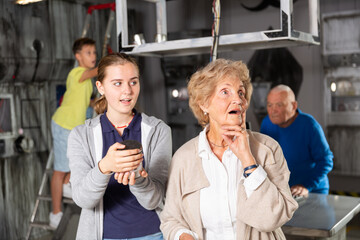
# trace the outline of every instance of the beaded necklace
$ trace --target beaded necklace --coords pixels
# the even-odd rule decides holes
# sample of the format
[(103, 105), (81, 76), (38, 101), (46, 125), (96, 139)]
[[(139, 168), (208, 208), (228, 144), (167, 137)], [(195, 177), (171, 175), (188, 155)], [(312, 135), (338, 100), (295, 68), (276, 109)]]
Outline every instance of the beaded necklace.
[(125, 128), (129, 126), (133, 119), (135, 114), (133, 113), (132, 112), (132, 117), (130, 121), (126, 124), (121, 126), (119, 126), (112, 124), (113, 127), (118, 128)]

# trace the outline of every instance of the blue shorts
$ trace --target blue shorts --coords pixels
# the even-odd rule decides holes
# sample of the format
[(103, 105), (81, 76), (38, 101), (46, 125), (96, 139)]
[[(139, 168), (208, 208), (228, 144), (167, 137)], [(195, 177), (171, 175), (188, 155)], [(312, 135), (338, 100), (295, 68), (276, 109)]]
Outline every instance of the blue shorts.
[(51, 128), (53, 140), (54, 162), (54, 169), (55, 171), (66, 172), (70, 172), (69, 165), (69, 161), (67, 157), (67, 147), (68, 137), (70, 133), (71, 130), (70, 130), (63, 128), (57, 124), (52, 120), (51, 123)]
[(102, 239), (105, 240), (163, 240), (163, 236), (161, 232), (160, 232), (153, 234), (142, 237), (135, 238), (121, 239)]

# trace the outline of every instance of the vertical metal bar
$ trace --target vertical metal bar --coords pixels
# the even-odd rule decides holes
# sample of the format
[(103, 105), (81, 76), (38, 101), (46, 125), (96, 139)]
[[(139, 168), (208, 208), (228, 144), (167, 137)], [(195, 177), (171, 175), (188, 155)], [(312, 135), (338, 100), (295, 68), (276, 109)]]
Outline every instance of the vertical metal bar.
[[(292, 26), (292, 20), (293, 4), (293, 0), (281, 0), (280, 3), (280, 11), (281, 27), (283, 31), (285, 26), (286, 29), (287, 27), (287, 36), (291, 36)], [(283, 16), (284, 13), (287, 17), (285, 19)], [(283, 22), (286, 20), (287, 20), (287, 22)]]
[(9, 96), (10, 105), (11, 121), (12, 133), (10, 133), (14, 136), (18, 135), (17, 134), (17, 125), (15, 111), (15, 100), (13, 94), (9, 94), (8, 96)]
[(52, 148), (49, 154), (48, 160), (46, 166), (46, 168), (47, 170), (52, 169), (52, 165), (54, 160), (54, 155), (53, 150)]
[(117, 26), (117, 35), (118, 37), (120, 33), (121, 35), (121, 45), (123, 46), (118, 46), (118, 49), (123, 48), (130, 47), (132, 46), (129, 46), (128, 34), (128, 30), (127, 11), (127, 0), (116, 0), (116, 6)]
[(314, 35), (315, 36), (319, 36), (320, 15), (320, 13), (319, 0), (308, 0), (309, 12), (309, 24), (310, 22), (309, 30), (310, 34)]
[(81, 36), (82, 38), (86, 36), (90, 26), (91, 14), (87, 13), (84, 23), (83, 31), (82, 32)]
[(155, 42), (162, 42), (167, 40), (167, 27), (166, 8), (166, 1), (164, 0), (158, 0), (156, 3), (156, 19), (157, 33), (156, 37)]
[(102, 53), (102, 57), (104, 57), (106, 54), (107, 49), (107, 45), (111, 36), (112, 25), (114, 20), (115, 14), (116, 13), (112, 10), (110, 10), (110, 13), (106, 29), (104, 40)]
[(52, 148), (49, 154), (47, 162), (46, 167), (42, 180), (39, 190), (38, 195), (42, 195), (43, 193), (44, 188), (46, 183), (49, 172), (52, 168), (53, 161), (54, 159), (53, 150)]
[(29, 226), (26, 237), (27, 240), (30, 239), (31, 231), (32, 231), (32, 227), (31, 222), (32, 224), (35, 220), (36, 216), (40, 201), (39, 196), (42, 196), (43, 194), (44, 188), (46, 183), (48, 179), (49, 172), (52, 168), (53, 160), (54, 160), (53, 149), (50, 150), (52, 151), (50, 151), (46, 165), (45, 171), (44, 172), (41, 183), (38, 193), (37, 200), (36, 198), (35, 204), (31, 217)]
[[(91, 13), (87, 12), (84, 22), (84, 25), (83, 30), (81, 35), (82, 39), (84, 36), (85, 38), (90, 27)], [(78, 61), (75, 60), (74, 63), (74, 68), (78, 67), (79, 64)]]

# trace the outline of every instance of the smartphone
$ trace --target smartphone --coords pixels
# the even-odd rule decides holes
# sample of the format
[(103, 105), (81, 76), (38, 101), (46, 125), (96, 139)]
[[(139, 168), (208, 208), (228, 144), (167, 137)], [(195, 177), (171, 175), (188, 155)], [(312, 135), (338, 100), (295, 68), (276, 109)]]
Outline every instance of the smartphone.
[[(141, 143), (135, 140), (126, 140), (122, 142), (119, 142), (124, 145), (125, 145), (125, 148), (120, 150), (135, 149), (140, 149), (141, 151), (140, 153), (142, 153), (142, 145)], [(140, 163), (137, 169), (131, 171), (131, 172), (135, 172), (135, 178), (141, 177), (140, 176), (140, 172), (142, 169), (144, 164)]]

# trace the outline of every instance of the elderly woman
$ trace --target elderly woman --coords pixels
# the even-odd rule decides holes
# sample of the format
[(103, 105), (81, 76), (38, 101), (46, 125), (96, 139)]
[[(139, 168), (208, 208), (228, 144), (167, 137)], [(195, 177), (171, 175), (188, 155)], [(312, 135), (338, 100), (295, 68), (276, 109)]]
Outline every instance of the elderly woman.
[(252, 91), (248, 70), (245, 64), (240, 61), (234, 61), (218, 59), (192, 75), (188, 85), (190, 106), (195, 116), (204, 129), (197, 137), (184, 144), (174, 155), (171, 165), (165, 207), (161, 215), (161, 229), (166, 239), (171, 240), (205, 239), (209, 240), (216, 239), (262, 239), (286, 239), (280, 227), (291, 218), (298, 205), (291, 195), (288, 183), (290, 174), (280, 146), (272, 138), (245, 129), (245, 118)]

